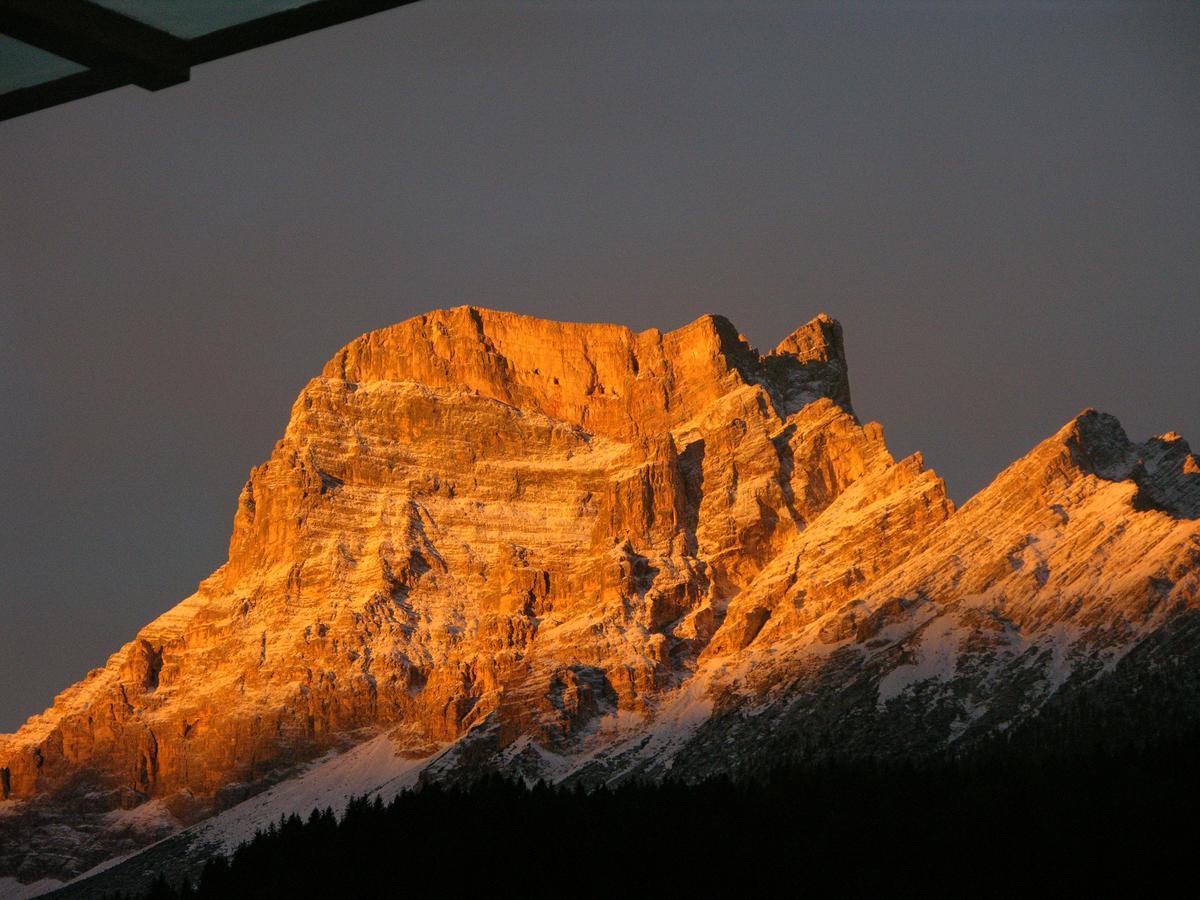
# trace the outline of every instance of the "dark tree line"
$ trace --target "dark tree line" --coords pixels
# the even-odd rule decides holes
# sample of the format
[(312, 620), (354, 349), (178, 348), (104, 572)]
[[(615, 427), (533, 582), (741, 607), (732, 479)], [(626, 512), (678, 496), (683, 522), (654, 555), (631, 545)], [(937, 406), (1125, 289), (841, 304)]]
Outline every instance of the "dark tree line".
[(1052, 733), (1022, 738), (1016, 748), (1003, 739), (967, 758), (900, 763), (797, 764), (748, 779), (715, 778), (696, 784), (629, 784), (591, 789), (526, 786), (494, 775), (462, 789), (429, 785), (386, 802), (358, 798), (339, 820), (330, 809), (285, 818), (226, 857), (211, 858), (195, 885), (162, 874), (146, 896), (151, 898), (434, 897), (912, 896), (1147, 895), (1161, 893), (1187, 872), (1200, 836), (1197, 818), (1199, 732), (1189, 731), (1112, 749), (1036, 752), (1037, 745), (1063, 748)]

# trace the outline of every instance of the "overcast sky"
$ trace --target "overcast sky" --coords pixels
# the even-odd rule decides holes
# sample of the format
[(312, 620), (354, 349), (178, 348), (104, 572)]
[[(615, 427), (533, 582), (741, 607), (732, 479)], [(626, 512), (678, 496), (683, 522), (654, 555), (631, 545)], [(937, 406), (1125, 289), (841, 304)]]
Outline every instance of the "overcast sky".
[(544, 316), (671, 329), (710, 311), (725, 314), (763, 351), (821, 310), (844, 322), (855, 404), (862, 418), (881, 420), (895, 456), (921, 449), (959, 502), (1087, 405), (1115, 413), (1136, 440), (1174, 428), (1200, 445), (1200, 9), (1196, 4), (936, 4), (468, 3), (432, 0), (196, 68), (189, 83), (154, 94), (128, 88), (0, 124), (0, 451), (5, 468), (0, 527), (0, 731), (12, 729), (176, 602), (223, 561), (238, 492), (251, 466), (267, 458), (301, 386), (350, 338), (432, 308), (469, 303)]

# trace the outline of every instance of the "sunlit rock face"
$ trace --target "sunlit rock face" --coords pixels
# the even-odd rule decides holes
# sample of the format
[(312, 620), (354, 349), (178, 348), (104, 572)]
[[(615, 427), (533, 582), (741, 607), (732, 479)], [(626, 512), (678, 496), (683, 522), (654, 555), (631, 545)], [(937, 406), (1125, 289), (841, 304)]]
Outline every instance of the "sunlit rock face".
[(820, 315), (761, 357), (724, 318), (706, 317), (670, 333), (557, 322), (467, 307), (432, 313), (365, 335), (341, 350), (302, 391), (272, 457), (252, 471), (237, 503), (228, 563), (0, 746), (1, 830), (21, 824), (23, 838), (0, 841), (0, 874), (61, 875), (234, 803), (305, 762), (387, 730), (404, 753), (429, 759), (426, 778), (458, 778), (492, 768), (554, 779), (711, 772), (818, 747), (872, 755), (935, 749), (1011, 727), (1061, 692), (1112, 672), (1130, 652), (1184, 620), (1200, 593), (1200, 466), (1176, 434), (1133, 445), (1112, 417), (1088, 411), (1030, 452), (958, 512), (919, 456), (893, 461), (878, 424), (861, 425), (853, 413), (840, 325)]

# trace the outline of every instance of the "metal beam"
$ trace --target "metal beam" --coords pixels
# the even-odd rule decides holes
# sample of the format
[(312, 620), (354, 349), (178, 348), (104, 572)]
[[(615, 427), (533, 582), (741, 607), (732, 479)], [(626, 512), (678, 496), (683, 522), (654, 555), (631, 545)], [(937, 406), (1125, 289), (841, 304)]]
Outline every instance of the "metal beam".
[(0, 94), (0, 120), (9, 119), (132, 83), (154, 89), (187, 80), (189, 67), (410, 3), (418, 0), (316, 0), (186, 40), (82, 0), (0, 0), (0, 31), (88, 67), (87, 71)]
[(128, 81), (121, 77), (109, 75), (93, 70), (86, 70), (50, 81), (0, 94), (0, 121), (17, 117), (46, 108), (62, 104), (127, 85)]
[(190, 41), (193, 65), (210, 61), (380, 12), (411, 4), (418, 0), (314, 0), (305, 4), (260, 17), (195, 38)]
[(186, 41), (86, 0), (0, 0), (0, 31), (27, 43), (83, 65), (109, 79), (138, 85), (149, 90), (156, 90), (188, 80), (191, 61), (191, 51)]

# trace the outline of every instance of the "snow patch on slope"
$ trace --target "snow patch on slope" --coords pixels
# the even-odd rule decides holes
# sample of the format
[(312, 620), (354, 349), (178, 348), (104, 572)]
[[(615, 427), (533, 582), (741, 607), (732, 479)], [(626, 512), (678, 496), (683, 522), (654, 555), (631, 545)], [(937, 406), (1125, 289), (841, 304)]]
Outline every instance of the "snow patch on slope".
[(49, 878), (26, 884), (21, 883), (14, 877), (0, 877), (0, 900), (23, 900), (44, 895), (62, 886), (63, 882)]
[[(205, 847), (206, 852), (232, 852), (240, 844), (253, 838), (256, 832), (294, 813), (305, 817), (315, 808), (332, 807), (336, 814), (341, 814), (352, 797), (379, 795), (386, 801), (415, 784), (420, 773), (441, 751), (422, 758), (403, 757), (388, 734), (381, 734), (343, 753), (332, 752), (314, 762), (302, 773), (271, 788), (182, 832), (189, 837), (193, 846)], [(78, 876), (69, 883), (76, 883), (92, 877), (146, 851), (148, 847), (136, 852), (108, 859)], [(130, 816), (140, 815), (148, 820), (158, 816), (157, 802), (151, 802), (131, 811), (119, 811), (109, 816), (124, 816), (113, 824), (126, 824)], [(5, 880), (0, 879), (0, 900), (22, 900), (31, 894), (9, 896), (3, 892)], [(44, 891), (60, 886), (61, 882), (52, 882)]]
[(956, 670), (961, 634), (958, 622), (954, 616), (944, 615), (932, 620), (923, 630), (915, 652), (915, 663), (898, 666), (880, 679), (878, 686), (878, 704), (882, 707), (911, 687), (919, 683), (934, 680), (945, 682), (953, 680)]
[(415, 759), (401, 755), (388, 735), (384, 733), (340, 755), (327, 755), (301, 775), (283, 782), (194, 827), (191, 831), (199, 842), (219, 845), (224, 851), (232, 851), (242, 842), (254, 837), (255, 832), (292, 813), (306, 816), (314, 808), (332, 807), (339, 815), (352, 797), (363, 795), (380, 796), (386, 801), (415, 783), (421, 771), (437, 754)]
[(161, 799), (157, 799), (142, 804), (132, 809), (116, 809), (105, 815), (106, 825), (112, 828), (122, 828), (151, 831), (158, 829), (176, 829), (180, 826)]
[(650, 738), (640, 750), (638, 756), (643, 759), (664, 759), (666, 768), (670, 768), (676, 754), (699, 727), (711, 717), (714, 707), (712, 699), (708, 695), (707, 679), (693, 678), (660, 713), (653, 724)]

